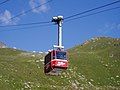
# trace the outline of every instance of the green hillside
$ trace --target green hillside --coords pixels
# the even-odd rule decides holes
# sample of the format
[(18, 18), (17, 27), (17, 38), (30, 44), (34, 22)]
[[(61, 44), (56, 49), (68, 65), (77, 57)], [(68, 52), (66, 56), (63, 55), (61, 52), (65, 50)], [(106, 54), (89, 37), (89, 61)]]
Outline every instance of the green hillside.
[(94, 38), (90, 40), (87, 41), (81, 45), (76, 46), (68, 50), (69, 64), (69, 68), (65, 71), (59, 76), (46, 76), (43, 72), (43, 60), (45, 53), (41, 54), (37, 53), (27, 52), (19, 50), (7, 48), (1, 48), (0, 51), (0, 90), (119, 90), (120, 88), (120, 39), (109, 38), (103, 37), (99, 37), (101, 38)]

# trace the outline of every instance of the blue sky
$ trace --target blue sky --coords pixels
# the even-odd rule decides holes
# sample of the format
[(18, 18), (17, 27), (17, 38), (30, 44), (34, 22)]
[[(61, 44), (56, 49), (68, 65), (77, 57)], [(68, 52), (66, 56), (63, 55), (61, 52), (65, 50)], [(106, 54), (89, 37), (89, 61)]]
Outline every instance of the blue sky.
[[(48, 1), (49, 0), (9, 0), (9, 1), (1, 5), (0, 6), (0, 26), (5, 25), (16, 25), (25, 23), (40, 22), (48, 21), (52, 20), (52, 16), (64, 15), (62, 16), (67, 17), (84, 11), (90, 9), (109, 3), (116, 1), (117, 0), (53, 0), (49, 3), (44, 5), (41, 7), (37, 9), (33, 9), (32, 11), (28, 13), (23, 13), (27, 10), (28, 10)], [(117, 38), (120, 38), (120, 8), (118, 9), (117, 9), (105, 12), (91, 16), (66, 22), (64, 20), (63, 25), (63, 45), (64, 45), (66, 49), (73, 47), (82, 43), (86, 40), (87, 40), (94, 37), (105, 36)], [(0, 27), (0, 41), (4, 42), (6, 44), (11, 47), (17, 47), (17, 48), (29, 51), (47, 51), (48, 49), (52, 49), (52, 46), (57, 43), (57, 25), (53, 25), (45, 26), (38, 25), (36, 26), (29, 26), (32, 28), (27, 28), (25, 27), (27, 26), (11, 27)], [(101, 10), (107, 9), (115, 7), (120, 6), (120, 2), (115, 4), (99, 10)], [(12, 17), (20, 13), (24, 14), (12, 20), (8, 20)], [(0, 2), (1, 2), (5, 0), (0, 0)], [(25, 28), (27, 29), (19, 29), (21, 28)], [(94, 12), (98, 11), (98, 10), (94, 11)]]

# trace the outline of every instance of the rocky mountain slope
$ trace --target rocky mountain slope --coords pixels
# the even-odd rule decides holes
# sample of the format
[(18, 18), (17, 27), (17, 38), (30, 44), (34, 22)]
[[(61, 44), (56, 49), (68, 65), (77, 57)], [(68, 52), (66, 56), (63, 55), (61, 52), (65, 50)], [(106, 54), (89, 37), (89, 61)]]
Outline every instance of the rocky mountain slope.
[(0, 42), (0, 48), (6, 48), (7, 46), (2, 42)]
[(60, 76), (46, 76), (43, 72), (43, 61), (45, 54), (43, 53), (35, 53), (27, 52), (19, 50), (7, 48), (0, 48), (0, 90), (55, 90), (91, 90), (119, 90), (120, 88), (120, 39), (101, 37), (98, 38), (94, 38), (90, 40), (87, 41), (81, 45), (76, 46), (68, 50), (69, 66), (69, 67), (65, 72), (64, 70)]

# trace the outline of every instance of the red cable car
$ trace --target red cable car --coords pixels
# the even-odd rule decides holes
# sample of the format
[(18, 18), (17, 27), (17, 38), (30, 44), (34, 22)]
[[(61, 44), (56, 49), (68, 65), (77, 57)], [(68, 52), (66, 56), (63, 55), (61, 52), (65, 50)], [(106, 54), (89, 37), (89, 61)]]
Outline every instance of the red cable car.
[(44, 73), (46, 74), (55, 75), (59, 75), (62, 70), (66, 70), (68, 67), (67, 52), (63, 50), (64, 48), (64, 46), (62, 46), (62, 26), (63, 16), (56, 16), (58, 17), (53, 17), (52, 22), (55, 22), (55, 24), (58, 24), (58, 43), (57, 47), (56, 45), (53, 47), (57, 49), (51, 51), (45, 56), (44, 65)]
[(44, 73), (47, 74), (54, 75), (58, 75), (62, 70), (66, 70), (68, 67), (67, 53), (66, 51), (54, 50), (50, 51), (45, 57), (44, 64)]

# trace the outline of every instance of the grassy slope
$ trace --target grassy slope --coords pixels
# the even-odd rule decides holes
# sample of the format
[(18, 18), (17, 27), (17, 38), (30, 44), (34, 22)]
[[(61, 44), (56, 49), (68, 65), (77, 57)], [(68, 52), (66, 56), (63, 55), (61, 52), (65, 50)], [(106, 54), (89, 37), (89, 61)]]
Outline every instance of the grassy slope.
[(111, 86), (116, 87), (120, 86), (120, 54), (120, 40), (108, 38), (100, 38), (98, 39), (90, 40), (88, 43), (82, 46), (78, 46), (71, 49), (69, 51), (73, 53), (70, 53), (71, 62), (75, 64), (71, 64), (73, 65), (76, 65), (77, 70), (83, 74), (91, 84), (99, 86)]
[(38, 89), (43, 90), (57, 89), (59, 90), (66, 89), (64, 90), (87, 89), (92, 89), (94, 90), (99, 88), (100, 89), (120, 89), (120, 40), (109, 38), (99, 38), (92, 40), (91, 40), (87, 43), (86, 44), (77, 46), (68, 50), (70, 63), (68, 70), (64, 71), (61, 76), (45, 76), (43, 72), (43, 62), (39, 61), (44, 58), (42, 57), (45, 55), (29, 53), (17, 50), (9, 49), (0, 49), (0, 90), (17, 90), (15, 89), (22, 90), (27, 89), (27, 90), (31, 89), (34, 90)]

